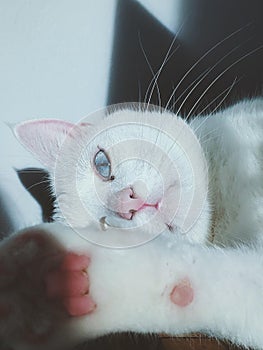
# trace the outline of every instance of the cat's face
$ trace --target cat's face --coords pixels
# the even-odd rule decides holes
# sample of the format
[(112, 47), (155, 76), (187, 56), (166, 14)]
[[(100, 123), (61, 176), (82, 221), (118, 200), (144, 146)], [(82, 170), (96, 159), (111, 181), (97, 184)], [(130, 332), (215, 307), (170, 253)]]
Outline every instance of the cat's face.
[(188, 125), (179, 118), (168, 113), (152, 112), (140, 112), (127, 109), (118, 110), (96, 122), (91, 124), (84, 120), (77, 125), (55, 120), (30, 121), (19, 125), (14, 129), (20, 141), (51, 169), (57, 201), (57, 217), (62, 217), (74, 228), (85, 229), (92, 221), (100, 222), (102, 230), (109, 226), (128, 229), (129, 231), (141, 229), (152, 237), (163, 232), (176, 236), (188, 234), (190, 238), (201, 241), (207, 232), (208, 217), (206, 165), (200, 145)]

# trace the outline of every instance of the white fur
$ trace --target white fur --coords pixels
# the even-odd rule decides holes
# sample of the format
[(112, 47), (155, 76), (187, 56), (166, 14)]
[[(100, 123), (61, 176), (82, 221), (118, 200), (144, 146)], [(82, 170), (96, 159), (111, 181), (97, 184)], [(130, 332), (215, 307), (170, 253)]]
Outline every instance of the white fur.
[(263, 208), (263, 149), (262, 145), (263, 133), (263, 98), (243, 101), (213, 116), (209, 116), (205, 121), (202, 118), (194, 120), (191, 125), (196, 132), (206, 154), (206, 158), (209, 164), (210, 188), (210, 192), (211, 203), (213, 207), (214, 231), (215, 236), (214, 243), (222, 245), (238, 245), (244, 243), (253, 243), (262, 242)]
[[(42, 225), (44, 230), (68, 250), (90, 254), (92, 261), (89, 271), (92, 295), (98, 305), (94, 314), (69, 322), (48, 345), (55, 347), (64, 342), (69, 343), (115, 331), (165, 332), (174, 335), (187, 332), (198, 331), (218, 337), (228, 339), (238, 344), (263, 349), (263, 301), (262, 225), (263, 221), (263, 146), (263, 99), (256, 99), (241, 102), (226, 110), (205, 118), (198, 118), (189, 123), (200, 143), (205, 154), (209, 172), (209, 193), (204, 193), (205, 200), (199, 214), (187, 234), (183, 234), (184, 215), (190, 200), (191, 184), (195, 179), (189, 175), (190, 171), (187, 155), (194, 154), (202, 159), (202, 150), (192, 154), (196, 139), (187, 139), (189, 127), (179, 119), (168, 114), (157, 115), (149, 112), (145, 114), (129, 110), (114, 113), (102, 121), (98, 129), (85, 125), (78, 129), (73, 142), (59, 144), (63, 157), (58, 158), (57, 167), (50, 163), (58, 199), (57, 217), (64, 215), (73, 227), (88, 231), (91, 239), (96, 241), (98, 235), (109, 238), (115, 242), (126, 239), (127, 228), (131, 223), (118, 218), (108, 210), (109, 188), (115, 193), (141, 177), (146, 183), (152, 200), (162, 195), (170, 200), (168, 187), (162, 187), (160, 181), (164, 178), (168, 185), (173, 185), (174, 177), (167, 162), (151, 153), (152, 164), (160, 164), (163, 176), (159, 178), (153, 167), (133, 159), (124, 166), (119, 166), (116, 172), (116, 182), (102, 182), (93, 171), (92, 161), (98, 145), (106, 149), (118, 142), (122, 146), (110, 153), (113, 169), (118, 165), (123, 154), (130, 151), (122, 142), (140, 138), (154, 147), (155, 140), (161, 151), (158, 155), (170, 153), (171, 161), (177, 164), (182, 181), (179, 189), (182, 193), (181, 205), (172, 222), (176, 229), (174, 235), (165, 229), (166, 217), (164, 212), (157, 224), (163, 225), (162, 235), (148, 243), (132, 249), (110, 249), (92, 244), (82, 238), (73, 230), (59, 224)], [(171, 129), (180, 124), (180, 131), (172, 152), (168, 153), (173, 144), (167, 135), (159, 135), (151, 129), (130, 127), (113, 130), (107, 127), (124, 114), (132, 120), (136, 117), (142, 123), (155, 118), (161, 127), (164, 122)], [(191, 281), (194, 291), (194, 300), (188, 307), (181, 308), (171, 303), (169, 296), (173, 287), (180, 279), (186, 277)], [(98, 219), (106, 215), (119, 229), (109, 228), (104, 234), (99, 228)], [(45, 158), (52, 149), (52, 136), (48, 127), (41, 139), (37, 133), (34, 142), (47, 140)], [(94, 135), (101, 129), (108, 131), (96, 136), (87, 146), (86, 135)], [(200, 179), (205, 179), (205, 164), (201, 162), (198, 175)], [(147, 215), (146, 211), (133, 222), (139, 226)], [(135, 152), (141, 152), (142, 158), (149, 157), (133, 143)], [(203, 242), (214, 241), (215, 246), (205, 246)], [(28, 345), (19, 344), (18, 349), (29, 349)], [(178, 145), (185, 144), (187, 152), (183, 152)], [(205, 190), (205, 184), (200, 181), (197, 185)], [(24, 322), (23, 318), (15, 317), (16, 322)], [(154, 230), (155, 226), (148, 225), (146, 230)], [(11, 329), (15, 329), (16, 323), (11, 320)], [(94, 188), (99, 190), (99, 200)], [(3, 298), (9, 296), (2, 293)], [(55, 141), (61, 140), (60, 135)]]

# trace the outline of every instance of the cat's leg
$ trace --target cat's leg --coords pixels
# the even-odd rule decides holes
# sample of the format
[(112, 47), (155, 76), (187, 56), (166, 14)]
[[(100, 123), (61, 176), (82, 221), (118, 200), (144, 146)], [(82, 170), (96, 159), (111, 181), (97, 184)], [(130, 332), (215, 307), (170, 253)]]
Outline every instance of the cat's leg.
[(91, 291), (98, 305), (96, 312), (86, 321), (88, 333), (119, 331), (155, 332), (175, 334), (199, 331), (221, 338), (226, 338), (238, 344), (263, 349), (263, 249), (256, 250), (245, 248), (223, 250), (218, 248), (210, 248), (177, 242), (173, 247), (167, 248), (166, 244), (161, 238), (143, 246), (123, 252), (110, 252), (104, 256), (102, 251), (94, 252), (93, 263), (90, 270)]
[[(173, 246), (161, 237), (140, 247), (124, 250), (110, 249), (90, 244), (73, 231), (58, 224), (42, 225), (41, 231), (35, 228), (20, 234), (22, 241), (27, 234), (40, 236), (42, 254), (38, 253), (28, 260), (28, 269), (24, 269), (24, 257), (27, 262), (28, 251), (17, 254), (11, 248), (18, 236), (6, 240), (0, 248), (3, 270), (1, 276), (1, 291), (2, 319), (0, 314), (0, 332), (7, 337), (5, 325), (9, 333), (9, 340), (18, 338), (16, 349), (35, 349), (31, 336), (32, 326), (38, 325), (33, 331), (37, 333), (38, 349), (61, 349), (53, 344), (63, 344), (62, 348), (66, 350), (65, 343), (70, 344), (107, 333), (122, 331), (151, 332), (165, 332), (174, 335), (194, 331), (199, 331), (220, 337), (226, 338), (243, 345), (263, 348), (262, 326), (263, 322), (263, 258), (260, 252), (251, 250), (223, 250), (178, 242)], [(76, 255), (84, 258), (87, 269), (88, 286), (79, 279), (76, 284), (73, 275), (57, 283), (54, 274), (63, 271), (67, 260)], [(64, 303), (64, 290), (71, 290), (73, 284), (73, 291), (78, 284), (82, 294), (88, 292), (90, 307), (77, 304), (77, 313), (81, 317), (72, 317), (70, 304)], [(19, 271), (18, 284), (14, 283), (14, 270)], [(5, 306), (19, 305), (19, 308), (5, 310)], [(68, 270), (72, 271), (72, 265), (79, 264), (75, 259)], [(19, 263), (13, 264), (14, 255)], [(53, 288), (51, 278), (55, 279)], [(73, 304), (73, 314), (76, 309)], [(26, 330), (24, 325), (30, 325)]]
[[(186, 279), (186, 287), (176, 299), (173, 294), (176, 290), (177, 282), (175, 282), (175, 286), (170, 295), (171, 302), (174, 303), (174, 312), (180, 312), (179, 309), (184, 310), (186, 325), (190, 330), (202, 332), (220, 338), (224, 338), (232, 341), (237, 344), (258, 349), (263, 349), (263, 253), (262, 247), (255, 248), (241, 247), (237, 249), (230, 249), (210, 248), (198, 246), (182, 245), (179, 249), (176, 261), (181, 267), (181, 271), (185, 271)], [(190, 300), (189, 294), (193, 293), (192, 301), (183, 307), (177, 302), (180, 297), (184, 300)], [(178, 273), (177, 268), (175, 266), (175, 277)], [(176, 325), (174, 331), (171, 328), (171, 333), (176, 333)]]
[[(241, 345), (263, 348), (263, 250), (260, 246), (258, 250), (245, 248), (233, 249), (223, 249), (203, 246), (177, 241), (173, 245), (163, 237), (136, 248), (114, 250), (93, 245), (80, 239), (77, 234), (70, 230), (63, 234), (57, 225), (52, 225), (52, 231), (63, 245), (67, 249), (82, 253), (88, 252), (92, 262), (89, 267), (90, 293), (98, 306), (90, 316), (74, 320), (74, 333), (83, 339), (111, 332), (121, 331), (152, 332), (175, 334), (197, 331), (228, 339)], [(110, 229), (104, 233), (114, 235), (115, 231)]]

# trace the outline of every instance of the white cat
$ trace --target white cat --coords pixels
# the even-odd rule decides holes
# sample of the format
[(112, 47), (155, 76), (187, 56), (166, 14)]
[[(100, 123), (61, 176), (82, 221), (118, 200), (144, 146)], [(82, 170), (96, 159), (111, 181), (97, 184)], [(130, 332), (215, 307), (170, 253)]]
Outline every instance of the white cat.
[(57, 199), (55, 218), (63, 223), (45, 224), (26, 229), (11, 236), (1, 243), (0, 312), (0, 332), (3, 339), (15, 349), (65, 349), (83, 340), (111, 332), (128, 331), (177, 334), (197, 331), (255, 348), (263, 348), (263, 247), (262, 243), (263, 209), (263, 98), (241, 102), (217, 114), (192, 120), (189, 125), (180, 118), (165, 111), (117, 108), (106, 115), (105, 111), (96, 112), (92, 122), (85, 120), (76, 125), (56, 120), (29, 121), (15, 126), (16, 137), (50, 170), (55, 195)]

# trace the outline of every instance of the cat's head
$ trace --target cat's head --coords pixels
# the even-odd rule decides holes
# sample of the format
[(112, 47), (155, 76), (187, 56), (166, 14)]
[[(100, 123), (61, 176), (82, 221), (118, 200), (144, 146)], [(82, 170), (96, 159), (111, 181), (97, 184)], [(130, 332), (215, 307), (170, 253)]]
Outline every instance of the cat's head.
[(62, 218), (74, 228), (85, 229), (93, 222), (100, 222), (102, 228), (113, 227), (146, 231), (152, 238), (163, 231), (172, 236), (185, 235), (194, 240), (203, 241), (207, 233), (209, 217), (207, 197), (207, 181), (206, 164), (200, 144), (189, 126), (180, 118), (167, 112), (134, 110), (121, 108), (109, 113), (103, 111), (97, 112), (93, 121), (83, 120), (77, 124), (52, 119), (27, 121), (16, 126), (15, 133), (20, 142), (38, 158), (50, 171), (55, 195), (57, 199), (56, 218)]

